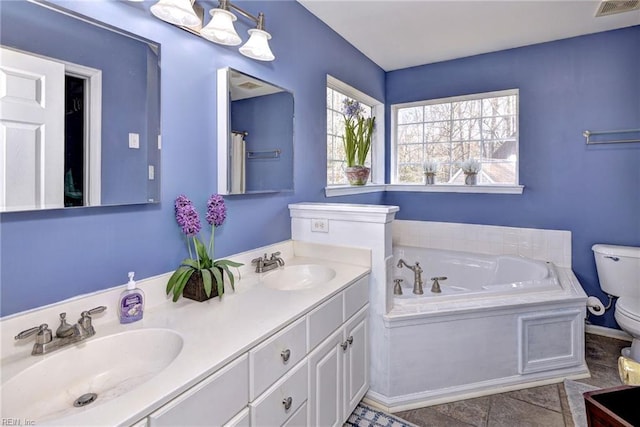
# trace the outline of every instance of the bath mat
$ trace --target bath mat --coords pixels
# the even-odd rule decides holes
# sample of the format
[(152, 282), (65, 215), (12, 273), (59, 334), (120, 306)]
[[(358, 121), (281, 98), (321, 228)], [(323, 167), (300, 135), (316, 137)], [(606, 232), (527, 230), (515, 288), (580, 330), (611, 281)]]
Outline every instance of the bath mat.
[(587, 427), (587, 421), (586, 412), (583, 394), (585, 392), (595, 390), (600, 388), (586, 384), (585, 384), (570, 380), (564, 380), (564, 386), (566, 393), (573, 420), (576, 427)]
[(360, 402), (343, 426), (370, 427), (417, 427), (416, 425), (385, 412), (380, 411)]

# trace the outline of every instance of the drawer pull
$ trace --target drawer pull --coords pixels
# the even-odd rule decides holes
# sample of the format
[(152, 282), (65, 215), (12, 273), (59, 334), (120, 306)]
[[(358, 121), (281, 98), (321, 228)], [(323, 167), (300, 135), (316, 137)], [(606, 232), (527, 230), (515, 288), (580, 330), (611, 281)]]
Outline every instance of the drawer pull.
[(352, 345), (353, 341), (353, 336), (349, 336), (347, 339), (348, 344), (351, 345)]
[(288, 362), (289, 358), (290, 360), (291, 351), (288, 349), (286, 349), (281, 352), (281, 356), (284, 364), (285, 363)]
[(292, 397), (288, 397), (284, 399), (283, 399), (282, 403), (284, 406), (285, 411), (287, 411), (291, 408), (292, 404)]
[(348, 347), (349, 343), (346, 341), (340, 344), (341, 348), (342, 346), (343, 351), (346, 351)]

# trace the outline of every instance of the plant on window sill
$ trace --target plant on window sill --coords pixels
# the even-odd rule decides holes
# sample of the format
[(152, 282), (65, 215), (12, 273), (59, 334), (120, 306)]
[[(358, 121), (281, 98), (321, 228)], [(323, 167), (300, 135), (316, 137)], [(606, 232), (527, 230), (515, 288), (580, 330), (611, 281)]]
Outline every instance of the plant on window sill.
[(359, 102), (351, 99), (345, 99), (343, 102), (343, 114), (345, 122), (345, 129), (343, 137), (342, 135), (347, 166), (346, 173), (348, 180), (351, 185), (365, 185), (369, 177), (370, 172), (370, 168), (366, 167), (365, 163), (371, 147), (371, 142), (374, 126), (375, 128), (375, 117), (369, 118), (364, 118), (363, 114), (363, 110)]

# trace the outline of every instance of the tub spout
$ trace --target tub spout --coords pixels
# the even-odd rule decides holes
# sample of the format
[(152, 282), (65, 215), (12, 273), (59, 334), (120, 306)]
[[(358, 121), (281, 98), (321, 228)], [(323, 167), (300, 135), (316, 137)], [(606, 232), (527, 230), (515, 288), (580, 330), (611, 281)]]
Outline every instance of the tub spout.
[(419, 295), (423, 295), (423, 283), (421, 275), (423, 273), (423, 269), (420, 266), (419, 262), (416, 262), (415, 266), (411, 266), (406, 263), (403, 259), (400, 259), (397, 265), (400, 269), (403, 265), (409, 269), (414, 272), (414, 284), (413, 293)]

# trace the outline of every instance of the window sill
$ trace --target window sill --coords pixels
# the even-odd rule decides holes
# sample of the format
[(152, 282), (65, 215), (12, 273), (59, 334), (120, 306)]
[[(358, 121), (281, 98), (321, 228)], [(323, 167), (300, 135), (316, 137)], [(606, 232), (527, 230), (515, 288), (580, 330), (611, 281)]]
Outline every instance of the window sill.
[(330, 197), (359, 194), (387, 191), (410, 192), (427, 192), (450, 193), (466, 193), (489, 194), (522, 194), (524, 189), (524, 185), (476, 185), (472, 186), (444, 184), (427, 185), (415, 184), (370, 184), (363, 186), (352, 186), (346, 185), (325, 187), (325, 193), (326, 197)]
[(420, 192), (458, 193), (470, 193), (493, 194), (522, 194), (524, 189), (524, 185), (463, 185), (441, 184), (428, 185), (416, 184), (390, 184), (386, 186), (386, 191)]
[(387, 186), (388, 185), (382, 184), (369, 184), (362, 186), (338, 185), (325, 187), (325, 193), (326, 197), (331, 197), (349, 195), (369, 193), (385, 191)]

